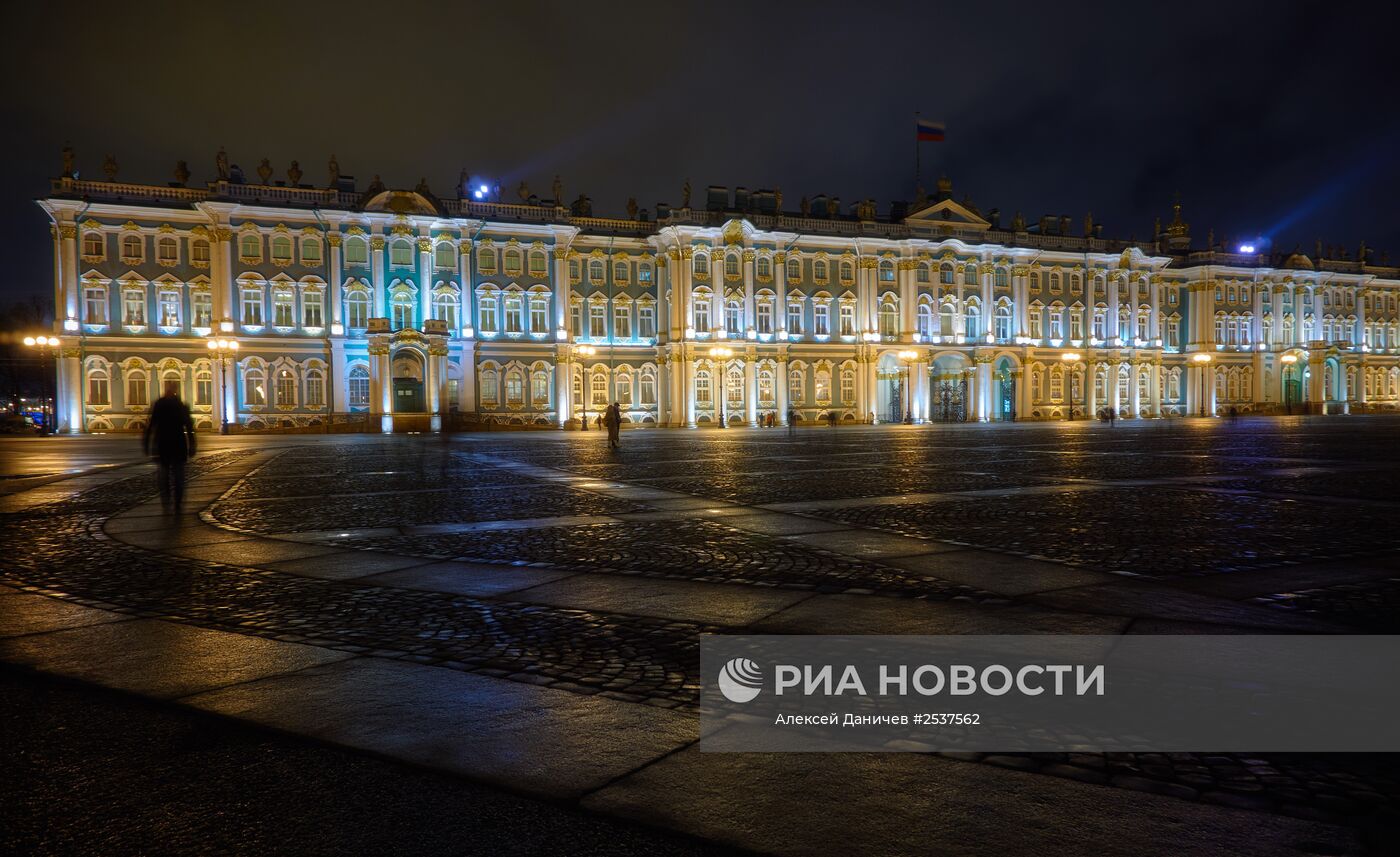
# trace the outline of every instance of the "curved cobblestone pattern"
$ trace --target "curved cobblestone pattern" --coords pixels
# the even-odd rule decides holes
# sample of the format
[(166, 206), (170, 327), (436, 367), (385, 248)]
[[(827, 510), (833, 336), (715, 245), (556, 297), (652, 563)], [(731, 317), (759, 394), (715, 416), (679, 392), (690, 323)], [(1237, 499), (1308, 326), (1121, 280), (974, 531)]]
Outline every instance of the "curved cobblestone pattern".
[(228, 500), (215, 503), (209, 510), (214, 521), (227, 527), (255, 533), (297, 532), (380, 527), (407, 524), (461, 523), (583, 515), (611, 515), (645, 510), (629, 501), (551, 485), (522, 485), (510, 490), (457, 488), (415, 492), (365, 493), (337, 496), (334, 503), (309, 503), (303, 498), (274, 498), (254, 500)]
[(989, 473), (863, 467), (844, 469), (812, 469), (788, 473), (744, 474), (668, 479), (643, 479), (644, 484), (748, 505), (848, 498), (874, 497), (908, 493), (931, 493), (966, 491), (1043, 484), (1047, 481), (1033, 477), (1011, 478)]
[[(984, 497), (927, 504), (878, 505), (812, 511), (814, 516), (926, 538), (949, 540), (1114, 572), (1163, 578), (1262, 567), (1314, 557), (1337, 558), (1339, 545), (1354, 554), (1400, 549), (1400, 530), (1386, 525), (1381, 516), (1350, 505), (1308, 504), (1255, 496), (1155, 487), (1056, 492), (1027, 496)], [(1143, 491), (1151, 490), (1150, 502), (1144, 502)]]
[(711, 521), (679, 521), (630, 522), (426, 536), (349, 539), (350, 544), (393, 551), (491, 563), (535, 565), (712, 582), (763, 585), (831, 593), (848, 592), (885, 594), (936, 600), (959, 599), (1002, 602), (1001, 597), (964, 585), (907, 575), (880, 565), (797, 545), (791, 542), (754, 535)]
[[(0, 576), (6, 582), (91, 606), (240, 633), (481, 672), (588, 693), (603, 692), (671, 707), (695, 705), (698, 685), (698, 634), (712, 629), (696, 624), (458, 596), (452, 594), (320, 580), (286, 573), (159, 555), (108, 539), (99, 533), (103, 519), (152, 495), (150, 479), (139, 476), (96, 489), (81, 497), (5, 517), (0, 545), (10, 558)], [(191, 475), (237, 460), (237, 453), (220, 460), (196, 459)]]

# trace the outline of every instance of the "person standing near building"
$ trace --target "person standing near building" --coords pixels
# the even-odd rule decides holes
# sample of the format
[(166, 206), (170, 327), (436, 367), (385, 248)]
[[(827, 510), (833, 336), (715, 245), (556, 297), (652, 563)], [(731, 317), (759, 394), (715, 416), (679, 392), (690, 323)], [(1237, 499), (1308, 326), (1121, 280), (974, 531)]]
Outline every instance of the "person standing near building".
[(616, 450), (620, 448), (620, 408), (618, 403), (614, 402), (605, 410), (604, 421), (608, 434), (608, 443), (610, 448)]
[(143, 451), (148, 455), (154, 455), (157, 463), (157, 480), (163, 509), (168, 512), (172, 506), (177, 514), (181, 512), (184, 488), (184, 473), (186, 461), (196, 453), (196, 438), (190, 409), (178, 396), (178, 381), (166, 381), (163, 395), (152, 404), (143, 437)]

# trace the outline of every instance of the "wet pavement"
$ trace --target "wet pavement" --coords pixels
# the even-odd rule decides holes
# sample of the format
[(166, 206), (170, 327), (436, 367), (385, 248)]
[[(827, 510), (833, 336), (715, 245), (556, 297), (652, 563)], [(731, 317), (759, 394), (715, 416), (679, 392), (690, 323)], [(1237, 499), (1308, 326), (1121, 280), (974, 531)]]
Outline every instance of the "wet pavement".
[[(3, 497), (0, 659), (167, 700), (723, 842), (778, 853), (826, 853), (832, 845), (814, 832), (782, 840), (774, 830), (715, 823), (731, 806), (724, 778), (801, 769), (809, 776), (889, 776), (978, 785), (986, 809), (1043, 829), (1038, 800), (1083, 807), (1103, 829), (1054, 846), (1061, 829), (1043, 830), (1051, 854), (1092, 848), (1110, 853), (1364, 853), (1368, 840), (1392, 828), (1400, 802), (1399, 765), (1388, 757), (1221, 754), (956, 754), (873, 761), (707, 760), (694, 756), (699, 634), (709, 631), (795, 633), (1161, 633), (1394, 632), (1399, 605), (1400, 541), (1391, 525), (1400, 468), (1392, 419), (1301, 419), (868, 428), (627, 433), (617, 454), (595, 436), (534, 432), (463, 437), (213, 437), (191, 470), (190, 510), (178, 517), (161, 514), (144, 463), (64, 475), (62, 448), (23, 447), (42, 484)], [(798, 814), (834, 813), (859, 829), (844, 852), (898, 853), (899, 832), (834, 786), (815, 788)], [(950, 844), (960, 817), (920, 791), (885, 809), (935, 843)], [(84, 439), (80, 468), (130, 451), (131, 438)], [(1019, 834), (1006, 828), (984, 850), (1009, 847)], [(781, 788), (753, 798), (780, 811)], [(1118, 817), (1131, 808), (1146, 820), (1127, 830)]]

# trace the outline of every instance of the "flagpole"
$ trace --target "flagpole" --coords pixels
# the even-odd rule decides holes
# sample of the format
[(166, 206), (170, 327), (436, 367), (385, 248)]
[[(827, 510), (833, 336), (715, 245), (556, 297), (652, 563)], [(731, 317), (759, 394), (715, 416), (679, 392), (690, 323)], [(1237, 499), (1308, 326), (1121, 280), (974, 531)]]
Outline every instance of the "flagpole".
[(915, 193), (917, 194), (918, 189), (921, 183), (921, 162), (920, 157), (921, 153), (921, 149), (918, 131), (919, 112), (915, 111), (916, 127), (916, 141), (915, 145), (916, 159)]

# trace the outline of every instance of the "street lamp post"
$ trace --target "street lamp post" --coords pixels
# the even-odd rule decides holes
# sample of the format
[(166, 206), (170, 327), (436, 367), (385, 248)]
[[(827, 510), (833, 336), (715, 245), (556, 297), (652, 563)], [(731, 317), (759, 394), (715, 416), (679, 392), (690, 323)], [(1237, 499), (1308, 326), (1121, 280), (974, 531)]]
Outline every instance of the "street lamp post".
[(41, 409), (44, 421), (43, 434), (48, 435), (54, 434), (54, 426), (56, 407), (52, 390), (57, 367), (56, 362), (60, 341), (58, 337), (41, 335), (37, 336), (26, 336), (23, 341), (25, 345), (38, 350), (41, 361), (51, 361), (53, 371), (45, 373), (45, 378), (42, 389), (44, 398)]
[[(582, 421), (581, 430), (588, 431), (588, 420), (587, 411), (588, 401), (591, 391), (586, 362), (582, 367), (581, 389), (582, 397)], [(596, 347), (588, 344), (577, 346), (576, 351), (580, 356), (589, 357), (596, 355)]]
[[(1065, 352), (1061, 354), (1062, 361), (1069, 367), (1070, 377), (1069, 389), (1070, 387), (1069, 406), (1067, 413), (1066, 421), (1072, 421), (1073, 401), (1072, 391), (1073, 371), (1073, 365), (1081, 359), (1081, 355), (1076, 352)], [(1089, 377), (1088, 366), (1086, 362), (1085, 394), (1086, 418), (1089, 418), (1088, 409), (1089, 390), (1088, 385), (1093, 380)]]
[(726, 347), (712, 347), (709, 351), (710, 358), (720, 361), (718, 375), (719, 382), (718, 387), (720, 418), (720, 425), (721, 429), (727, 429), (727, 417), (725, 409), (725, 400), (727, 396), (727, 367), (725, 363), (733, 354), (732, 350)]
[(220, 433), (226, 436), (229, 432), (228, 405), (228, 376), (227, 369), (229, 360), (235, 357), (241, 344), (235, 339), (210, 337), (206, 342), (207, 347), (218, 363), (221, 383), (220, 396), (220, 410), (221, 420)]
[(1199, 415), (1203, 417), (1207, 416), (1206, 412), (1207, 386), (1209, 382), (1208, 373), (1208, 368), (1213, 358), (1211, 354), (1203, 352), (1198, 352), (1192, 355), (1192, 359), (1201, 369), (1201, 384), (1199, 389), (1200, 407)]
[(904, 391), (905, 407), (904, 424), (913, 425), (912, 408), (912, 369), (919, 356), (917, 351), (911, 349), (900, 351), (897, 356), (904, 363), (906, 374), (905, 393)]
[(1287, 415), (1291, 415), (1292, 395), (1293, 392), (1289, 375), (1291, 369), (1298, 359), (1296, 355), (1292, 354), (1286, 354), (1281, 356), (1280, 360), (1284, 365), (1283, 374), (1283, 396)]

